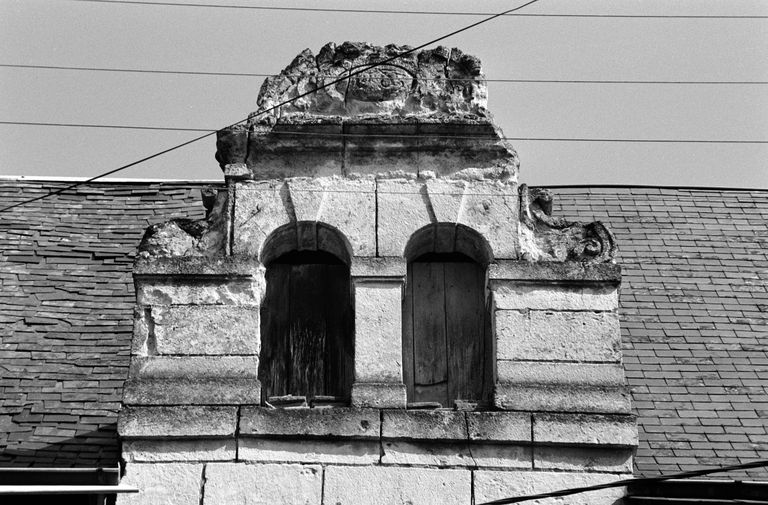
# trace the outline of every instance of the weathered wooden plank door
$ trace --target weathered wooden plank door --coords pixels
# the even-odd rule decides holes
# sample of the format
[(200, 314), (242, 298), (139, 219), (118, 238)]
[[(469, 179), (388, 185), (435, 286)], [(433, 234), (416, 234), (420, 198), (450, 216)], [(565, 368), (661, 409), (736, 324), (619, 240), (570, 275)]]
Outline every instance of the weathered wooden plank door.
[(331, 255), (314, 252), (289, 254), (271, 263), (266, 272), (267, 289), (261, 310), (261, 339), (260, 378), (264, 398), (291, 394), (312, 397), (324, 395), (348, 398), (353, 376), (353, 346), (349, 274), (349, 268)]
[(489, 320), (485, 292), (485, 268), (472, 261), (462, 261), (453, 256), (445, 256), (446, 261), (440, 261), (441, 255), (429, 255), (430, 261), (417, 260), (409, 264), (403, 314), (404, 318), (403, 339), (404, 377), (407, 385), (409, 402), (438, 402), (449, 408), (456, 399), (473, 400), (483, 402), (489, 398), (491, 383), (489, 332)]

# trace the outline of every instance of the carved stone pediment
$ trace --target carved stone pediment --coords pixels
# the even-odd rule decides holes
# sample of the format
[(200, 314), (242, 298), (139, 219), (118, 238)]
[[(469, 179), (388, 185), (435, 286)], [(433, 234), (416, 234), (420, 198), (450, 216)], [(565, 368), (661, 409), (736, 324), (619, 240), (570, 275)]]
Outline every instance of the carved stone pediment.
[(541, 188), (530, 188), (523, 183), (520, 188), (521, 249), (524, 259), (536, 261), (578, 261), (584, 263), (594, 263), (613, 262), (617, 251), (615, 238), (608, 228), (599, 221), (585, 224), (573, 222), (560, 217), (552, 216), (553, 195), (549, 190)]

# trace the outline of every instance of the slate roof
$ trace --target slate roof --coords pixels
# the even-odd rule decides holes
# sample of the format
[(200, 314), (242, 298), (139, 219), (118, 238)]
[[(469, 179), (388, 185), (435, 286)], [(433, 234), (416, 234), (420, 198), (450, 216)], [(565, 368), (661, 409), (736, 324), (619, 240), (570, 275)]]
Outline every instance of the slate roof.
[[(625, 366), (639, 419), (640, 442), (635, 465), (638, 475), (653, 475), (768, 458), (768, 191), (679, 189), (640, 187), (555, 187), (555, 214), (580, 221), (602, 220), (616, 233), (624, 275), (620, 300)], [(92, 184), (0, 215), (0, 466), (115, 466), (119, 457), (115, 423), (123, 382), (127, 373), (134, 301), (131, 267), (139, 240), (148, 225), (177, 217), (201, 217), (200, 183), (105, 182)], [(4, 206), (67, 185), (60, 182), (0, 179), (0, 203)], [(768, 480), (768, 471), (760, 469), (727, 477)]]

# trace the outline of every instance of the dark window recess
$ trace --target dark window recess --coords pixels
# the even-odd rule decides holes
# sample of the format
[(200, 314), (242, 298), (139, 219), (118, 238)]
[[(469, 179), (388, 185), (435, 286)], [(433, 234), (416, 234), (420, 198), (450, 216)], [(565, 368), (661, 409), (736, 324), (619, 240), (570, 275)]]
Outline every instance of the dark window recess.
[(409, 403), (436, 402), (445, 407), (452, 407), (455, 400), (465, 400), (478, 403), (480, 408), (487, 406), (492, 394), (493, 376), (489, 301), (486, 292), (485, 267), (460, 253), (427, 253), (408, 263), (408, 276), (403, 312), (403, 345), (404, 373)]
[(349, 267), (332, 254), (320, 251), (295, 251), (283, 255), (268, 264), (266, 274), (266, 293), (261, 310), (261, 342), (260, 375), (263, 401), (273, 396), (304, 396), (308, 399), (331, 396), (323, 401), (348, 401), (353, 378), (354, 348)]

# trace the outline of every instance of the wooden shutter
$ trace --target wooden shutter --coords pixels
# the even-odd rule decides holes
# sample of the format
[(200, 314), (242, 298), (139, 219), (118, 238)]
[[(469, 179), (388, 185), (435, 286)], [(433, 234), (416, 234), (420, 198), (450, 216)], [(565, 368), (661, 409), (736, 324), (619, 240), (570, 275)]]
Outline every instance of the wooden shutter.
[[(349, 268), (344, 264), (333, 262), (300, 263), (301, 254), (288, 261), (278, 261), (271, 263), (266, 272), (267, 290), (261, 309), (261, 331), (262, 343), (260, 373), (264, 398), (290, 394), (311, 397), (326, 395), (348, 398), (353, 376), (353, 348), (349, 280)], [(318, 261), (325, 259), (313, 253), (307, 259)]]
[(489, 331), (489, 320), (485, 292), (485, 269), (479, 264), (469, 261), (416, 261), (409, 264), (403, 314), (404, 318), (403, 338), (404, 372), (409, 402), (439, 402), (445, 407), (452, 407), (455, 399), (486, 401), (489, 397), (491, 382)]

